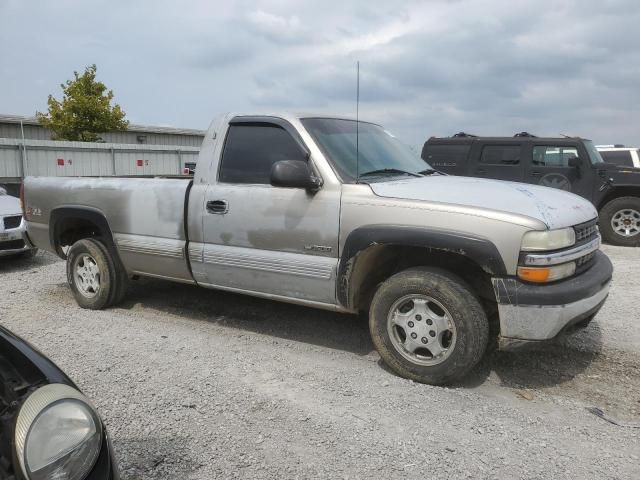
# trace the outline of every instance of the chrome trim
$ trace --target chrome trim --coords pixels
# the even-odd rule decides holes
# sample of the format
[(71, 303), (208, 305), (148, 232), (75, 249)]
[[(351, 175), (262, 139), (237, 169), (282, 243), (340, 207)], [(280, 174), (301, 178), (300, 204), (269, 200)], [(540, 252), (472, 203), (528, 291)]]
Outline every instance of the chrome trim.
[(168, 245), (165, 243), (156, 243), (134, 240), (118, 238), (116, 241), (120, 250), (135, 253), (158, 256), (177, 258), (184, 258), (184, 247), (177, 245)]
[(290, 258), (278, 259), (271, 257), (259, 256), (243, 254), (225, 253), (218, 251), (205, 250), (203, 257), (204, 263), (209, 264), (270, 272), (275, 273), (302, 276), (320, 279), (330, 279), (333, 273), (333, 266), (324, 264), (311, 264), (312, 257), (303, 261), (296, 261)]
[(523, 261), (523, 265), (528, 266), (548, 266), (561, 264), (576, 260), (597, 250), (598, 250), (601, 244), (601, 238), (599, 234), (595, 239), (583, 245), (567, 250), (552, 253), (542, 254), (525, 254)]

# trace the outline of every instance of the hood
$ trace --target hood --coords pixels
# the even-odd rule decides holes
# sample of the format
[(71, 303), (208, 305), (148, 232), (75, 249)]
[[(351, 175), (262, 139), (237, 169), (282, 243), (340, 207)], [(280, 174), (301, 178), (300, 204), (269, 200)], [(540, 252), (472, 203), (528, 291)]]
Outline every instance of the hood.
[(8, 195), (0, 195), (0, 216), (13, 215), (17, 214), (21, 214), (20, 202), (18, 198)]
[[(63, 383), (74, 386), (73, 382), (48, 358), (33, 346), (9, 330), (0, 325), (0, 383), (9, 376), (20, 376), (25, 384), (56, 383)], [(0, 385), (0, 392), (3, 390)]]
[(614, 179), (614, 183), (626, 184), (629, 185), (640, 185), (640, 168), (637, 168), (629, 166), (606, 164), (606, 171), (607, 175)]
[(597, 211), (590, 202), (574, 194), (557, 189), (521, 183), (467, 177), (434, 175), (386, 182), (371, 183), (370, 187), (377, 196), (419, 201), (443, 203), (526, 216), (542, 221), (549, 229), (562, 228), (589, 221), (597, 217)]

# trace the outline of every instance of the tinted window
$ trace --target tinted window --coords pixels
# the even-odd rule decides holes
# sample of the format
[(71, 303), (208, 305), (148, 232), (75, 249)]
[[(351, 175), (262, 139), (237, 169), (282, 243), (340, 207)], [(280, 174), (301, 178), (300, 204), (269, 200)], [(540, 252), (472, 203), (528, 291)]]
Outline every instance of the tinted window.
[(443, 166), (450, 166), (465, 165), (467, 157), (471, 145), (464, 145), (426, 144), (423, 153), (423, 159), (430, 165), (435, 168)]
[(625, 166), (633, 166), (633, 160), (630, 151), (600, 151), (600, 154), (603, 158), (606, 163), (608, 163)]
[(569, 167), (569, 159), (578, 157), (577, 147), (569, 146), (533, 146), (532, 164), (536, 166), (561, 167)]
[(480, 163), (498, 165), (517, 165), (520, 161), (520, 145), (512, 146), (506, 145), (487, 145), (483, 147), (480, 159)]
[(305, 160), (305, 156), (298, 145), (288, 132), (278, 126), (266, 124), (246, 124), (242, 125), (230, 125), (225, 144), (220, 171), (219, 180), (223, 182), (240, 183), (269, 184), (271, 168), (274, 163), (281, 160)]

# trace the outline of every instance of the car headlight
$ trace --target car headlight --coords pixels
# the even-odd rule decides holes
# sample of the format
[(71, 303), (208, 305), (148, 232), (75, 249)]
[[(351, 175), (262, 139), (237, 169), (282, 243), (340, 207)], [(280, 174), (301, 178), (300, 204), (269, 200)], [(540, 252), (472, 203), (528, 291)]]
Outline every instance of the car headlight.
[(522, 251), (546, 251), (559, 249), (571, 246), (575, 244), (575, 233), (574, 228), (570, 227), (562, 229), (542, 231), (530, 231), (524, 234), (522, 241), (521, 248)]
[(100, 452), (102, 444), (102, 424), (97, 414), (87, 398), (72, 387), (61, 384), (51, 384), (40, 388), (30, 395), (21, 408), (17, 420), (15, 438), (16, 454), (24, 475), (29, 480), (61, 479), (68, 480), (82, 480), (90, 473)]

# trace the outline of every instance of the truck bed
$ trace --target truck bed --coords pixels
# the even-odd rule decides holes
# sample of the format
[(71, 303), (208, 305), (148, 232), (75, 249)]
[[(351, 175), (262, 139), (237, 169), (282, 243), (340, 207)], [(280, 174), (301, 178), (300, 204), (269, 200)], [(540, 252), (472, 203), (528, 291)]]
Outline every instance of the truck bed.
[(97, 212), (107, 219), (115, 244), (123, 263), (130, 274), (142, 274), (184, 281), (192, 281), (185, 254), (187, 235), (185, 225), (185, 207), (191, 182), (190, 178), (89, 177), (75, 178), (29, 177), (25, 180), (25, 193), (32, 211), (26, 213), (30, 221), (29, 235), (37, 245), (50, 245), (49, 251), (56, 251), (51, 242), (50, 229), (55, 233), (56, 223), (62, 220), (67, 211), (80, 210)]

